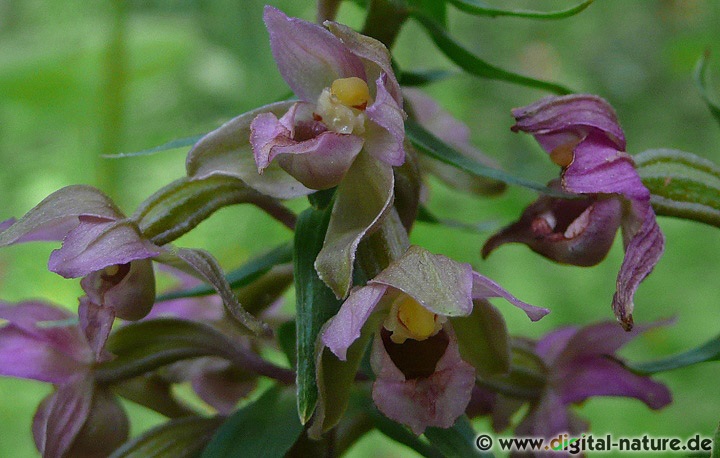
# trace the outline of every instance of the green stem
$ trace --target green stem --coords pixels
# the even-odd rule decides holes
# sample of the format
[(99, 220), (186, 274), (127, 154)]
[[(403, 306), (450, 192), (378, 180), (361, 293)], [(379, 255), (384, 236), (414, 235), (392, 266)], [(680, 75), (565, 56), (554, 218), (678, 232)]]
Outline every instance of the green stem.
[(317, 5), (317, 22), (321, 25), (325, 20), (333, 21), (335, 18), (340, 5), (340, 0), (318, 0)]
[(362, 32), (363, 34), (379, 40), (390, 50), (393, 45), (401, 28), (408, 16), (407, 8), (404, 2), (400, 0), (370, 0), (368, 12)]

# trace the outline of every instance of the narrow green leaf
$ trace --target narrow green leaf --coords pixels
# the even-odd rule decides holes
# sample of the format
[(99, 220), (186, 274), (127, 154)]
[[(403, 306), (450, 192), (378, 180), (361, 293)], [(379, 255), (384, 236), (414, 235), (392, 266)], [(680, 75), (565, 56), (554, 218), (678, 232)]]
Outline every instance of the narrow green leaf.
[(444, 27), (447, 25), (447, 0), (407, 0), (408, 6), (412, 9), (422, 12), (425, 15), (433, 18), (436, 22)]
[(643, 152), (634, 157), (638, 172), (644, 184), (651, 192), (651, 202), (657, 215), (671, 216), (693, 220), (718, 227), (720, 227), (720, 167), (708, 160), (690, 153), (668, 149), (658, 149)]
[(252, 457), (279, 458), (283, 457), (296, 441), (302, 432), (303, 428), (297, 417), (295, 410), (296, 399), (292, 390), (275, 386), (264, 393), (260, 398), (235, 412), (217, 431), (209, 444), (202, 453), (201, 458), (221, 458)]
[(224, 420), (220, 417), (211, 418), (193, 417), (186, 417), (170, 421), (149, 430), (140, 436), (127, 442), (113, 453), (109, 458), (191, 458), (197, 456), (210, 440), (217, 429)]
[(709, 52), (706, 51), (704, 55), (700, 59), (696, 65), (695, 70), (693, 75), (695, 84), (700, 94), (700, 95), (707, 105), (711, 113), (720, 124), (720, 106), (712, 100), (707, 87), (708, 83), (708, 71), (707, 71), (709, 59)]
[(304, 425), (312, 416), (317, 402), (318, 392), (316, 381), (316, 341), (321, 328), (326, 321), (338, 312), (341, 302), (318, 276), (314, 266), (315, 260), (322, 247), (333, 206), (329, 206), (325, 210), (307, 209), (299, 217), (297, 224), (294, 244), (295, 248), (294, 257), (297, 318), (297, 406), (301, 421)]
[[(239, 288), (248, 285), (266, 273), (273, 267), (277, 265), (287, 263), (292, 261), (293, 246), (289, 243), (285, 243), (253, 259), (241, 267), (228, 273), (226, 278), (232, 289)], [(217, 293), (213, 287), (207, 285), (203, 285), (191, 289), (167, 293), (157, 297), (157, 302), (180, 298), (201, 296)]]
[(474, 175), (493, 179), (510, 184), (522, 186), (551, 196), (567, 198), (577, 198), (578, 196), (551, 189), (538, 183), (515, 176), (503, 171), (486, 166), (470, 159), (442, 141), (414, 120), (408, 119), (405, 123), (407, 137), (418, 150), (425, 154), (442, 162)]
[(720, 335), (698, 347), (682, 353), (658, 360), (640, 363), (627, 363), (628, 367), (637, 372), (644, 374), (651, 374), (686, 367), (694, 364), (711, 361), (716, 361), (720, 360)]
[(116, 159), (151, 155), (156, 153), (165, 151), (194, 145), (200, 139), (206, 135), (204, 134), (176, 139), (155, 147), (136, 152), (101, 155), (103, 158)]
[(588, 7), (595, 0), (586, 0), (579, 4), (564, 10), (550, 12), (546, 12), (518, 9), (502, 9), (493, 7), (480, 0), (447, 0), (459, 9), (467, 13), (478, 16), (488, 16), (492, 17), (505, 16), (521, 17), (524, 18), (549, 20), (566, 18), (579, 13)]
[(476, 56), (456, 42), (446, 30), (433, 19), (419, 12), (415, 11), (410, 15), (423, 26), (435, 43), (448, 58), (468, 73), (478, 77), (503, 81), (544, 90), (560, 95), (573, 93), (573, 91), (563, 86), (558, 84), (535, 79), (504, 70), (485, 61)]
[(422, 456), (428, 458), (443, 458), (444, 456), (440, 451), (431, 445), (423, 441), (412, 433), (405, 427), (389, 419), (383, 415), (372, 405), (372, 402), (369, 398), (367, 401), (369, 405), (368, 412), (376, 428), (382, 433), (389, 438), (410, 448)]
[(163, 318), (127, 324), (110, 335), (105, 346), (116, 358), (98, 365), (95, 370), (96, 378), (100, 381), (115, 381), (128, 379), (180, 360), (203, 356), (222, 356), (227, 354), (228, 349), (233, 347), (232, 342), (220, 332), (206, 324), (177, 319)]
[(297, 363), (297, 352), (296, 343), (297, 339), (296, 328), (296, 324), (294, 320), (288, 321), (279, 326), (276, 332), (277, 340), (281, 350), (286, 357), (291, 367), (295, 367)]
[(470, 457), (475, 458), (479, 456), (494, 456), (490, 453), (480, 453), (475, 444), (477, 435), (474, 430), (468, 418), (464, 415), (457, 419), (455, 423), (451, 428), (445, 429), (433, 427), (427, 428), (424, 434), (433, 446), (440, 450), (445, 457), (452, 458), (459, 458)]
[(418, 86), (422, 86), (445, 79), (458, 74), (456, 71), (445, 70), (437, 69), (438, 70), (416, 71), (418, 72), (406, 71), (400, 72), (399, 77), (399, 83), (403, 86), (407, 87)]

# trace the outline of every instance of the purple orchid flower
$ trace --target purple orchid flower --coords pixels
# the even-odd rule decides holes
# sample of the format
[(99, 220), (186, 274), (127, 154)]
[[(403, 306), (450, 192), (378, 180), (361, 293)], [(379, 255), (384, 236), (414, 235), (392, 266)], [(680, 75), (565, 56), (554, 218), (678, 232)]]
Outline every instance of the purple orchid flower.
[(626, 330), (633, 329), (633, 296), (639, 285), (651, 272), (664, 250), (664, 239), (650, 203), (650, 192), (643, 184), (634, 166), (633, 160), (625, 151), (625, 137), (612, 107), (601, 98), (590, 95), (570, 95), (559, 97), (547, 97), (527, 107), (512, 110), (517, 122), (511, 129), (531, 133), (549, 154), (552, 161), (562, 167), (561, 180), (549, 183), (551, 187), (586, 196), (585, 200), (569, 200), (543, 196), (525, 210), (519, 221), (505, 228), (489, 239), (483, 249), (483, 258), (503, 243), (516, 242), (525, 243), (533, 250), (555, 261), (583, 266), (595, 265), (605, 257), (611, 246), (618, 227), (622, 228), (625, 256), (617, 278), (617, 286), (612, 305), (616, 316)]
[(129, 423), (122, 407), (107, 389), (94, 384), (93, 367), (96, 361), (95, 352), (86, 339), (76, 320), (70, 312), (44, 303), (36, 302), (25, 302), (14, 305), (0, 302), (0, 322), (7, 321), (0, 328), (0, 375), (31, 379), (52, 383), (56, 386), (55, 391), (42, 401), (33, 419), (33, 435), (37, 447), (44, 458), (60, 458), (66, 456), (106, 456), (128, 439)]
[(371, 360), (377, 378), (373, 386), (373, 398), (378, 408), (389, 418), (407, 425), (419, 436), (427, 426), (450, 427), (466, 408), (475, 382), (475, 369), (460, 358), (457, 340), (447, 318), (471, 314), (474, 299), (502, 297), (523, 310), (534, 322), (550, 311), (521, 302), (493, 281), (473, 271), (469, 264), (459, 263), (441, 255), (434, 255), (417, 246), (411, 246), (404, 254), (364, 286), (353, 290), (336, 316), (328, 322), (321, 338), (323, 343), (341, 360), (346, 360), (348, 347), (360, 336), (362, 328), (372, 315), (384, 317), (381, 327), (375, 335)]
[[(546, 335), (535, 344), (534, 350), (547, 366), (547, 382), (540, 399), (532, 403), (529, 411), (515, 430), (517, 435), (551, 438), (561, 433), (577, 434), (588, 430), (588, 423), (571, 411), (570, 406), (596, 396), (620, 396), (638, 399), (654, 410), (660, 409), (672, 402), (671, 394), (666, 386), (645, 376), (630, 371), (616, 354), (618, 350), (640, 334), (654, 326), (640, 326), (631, 332), (622, 332), (613, 322), (604, 322), (579, 328), (575, 327), (561, 328)], [(500, 431), (510, 424), (510, 418), (523, 403), (497, 396), (493, 414), (494, 427)]]
[(383, 45), (376, 40), (361, 35), (342, 25), (328, 21), (325, 28), (296, 18), (290, 18), (280, 11), (268, 6), (263, 15), (269, 32), (272, 51), (282, 76), (300, 100), (296, 103), (279, 119), (271, 112), (258, 115), (251, 124), (251, 141), (258, 170), (261, 174), (273, 160), (277, 159), (281, 167), (304, 185), (312, 189), (326, 189), (337, 185), (350, 167), (361, 150), (389, 166), (398, 166), (404, 162), (404, 116), (399, 85), (392, 71), (389, 54)]

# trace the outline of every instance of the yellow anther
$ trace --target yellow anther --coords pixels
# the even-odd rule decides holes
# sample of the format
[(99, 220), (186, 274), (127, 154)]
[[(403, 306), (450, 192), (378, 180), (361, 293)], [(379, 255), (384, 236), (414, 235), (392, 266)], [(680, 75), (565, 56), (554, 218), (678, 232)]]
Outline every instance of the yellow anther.
[(336, 79), (331, 86), (331, 93), (342, 103), (347, 106), (359, 109), (364, 109), (370, 100), (370, 94), (368, 86), (366, 82), (360, 78), (355, 77)]
[(567, 167), (573, 162), (574, 158), (574, 150), (577, 145), (575, 142), (571, 142), (560, 145), (553, 149), (550, 153), (550, 159), (556, 164), (562, 167)]
[(108, 277), (111, 277), (115, 275), (119, 272), (121, 266), (117, 265), (112, 265), (107, 267), (103, 270), (103, 274)]
[(416, 340), (424, 340), (431, 336), (436, 331), (435, 314), (429, 311), (408, 295), (406, 295), (399, 300), (397, 312), (397, 320), (409, 331), (410, 337)]

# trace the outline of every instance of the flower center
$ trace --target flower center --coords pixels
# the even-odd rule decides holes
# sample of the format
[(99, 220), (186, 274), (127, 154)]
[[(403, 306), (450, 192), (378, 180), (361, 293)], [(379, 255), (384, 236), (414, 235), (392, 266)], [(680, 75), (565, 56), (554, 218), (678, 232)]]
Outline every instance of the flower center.
[(314, 116), (317, 121), (322, 121), (329, 130), (344, 134), (362, 134), (365, 130), (365, 121), (366, 117), (364, 111), (370, 100), (369, 88), (365, 81), (357, 77), (335, 79), (330, 88), (324, 89), (318, 99)]
[(393, 342), (399, 344), (404, 343), (408, 339), (412, 339), (418, 341), (422, 341), (438, 333), (443, 325), (444, 319), (429, 311), (407, 294), (403, 294), (393, 302), (390, 313), (383, 326), (393, 334), (390, 337)]

